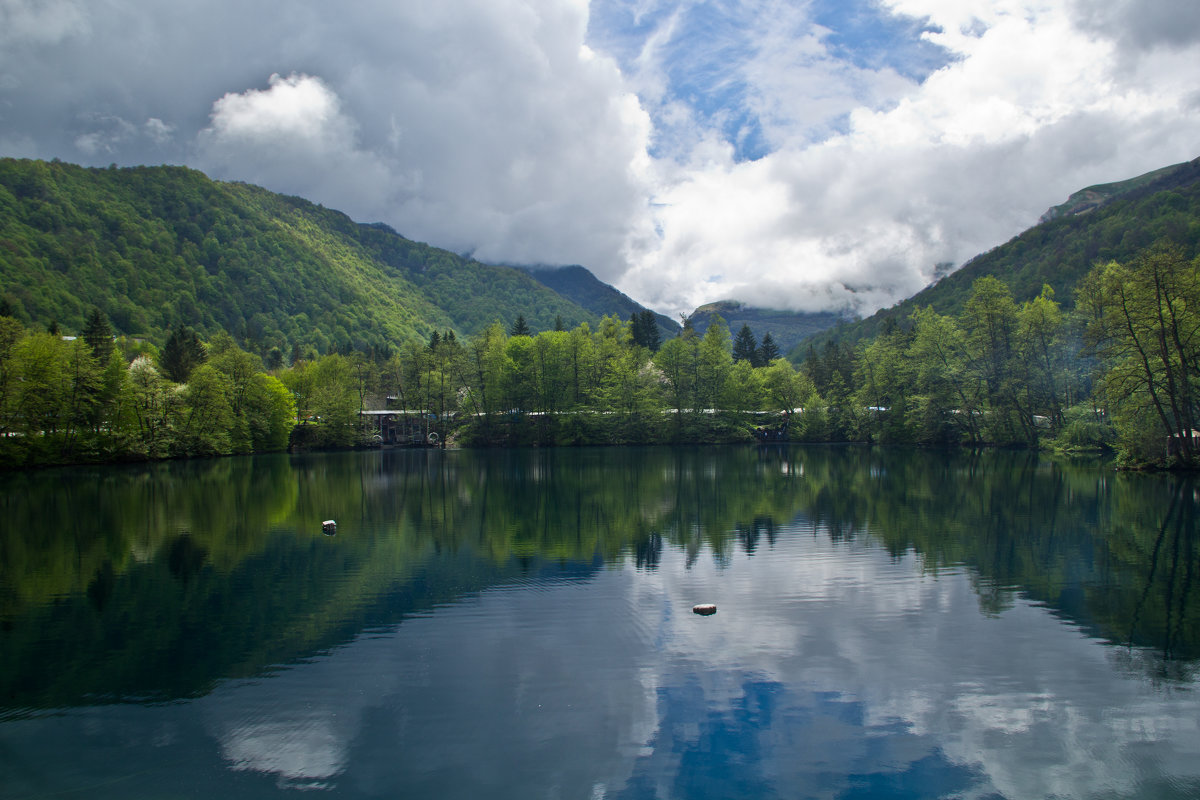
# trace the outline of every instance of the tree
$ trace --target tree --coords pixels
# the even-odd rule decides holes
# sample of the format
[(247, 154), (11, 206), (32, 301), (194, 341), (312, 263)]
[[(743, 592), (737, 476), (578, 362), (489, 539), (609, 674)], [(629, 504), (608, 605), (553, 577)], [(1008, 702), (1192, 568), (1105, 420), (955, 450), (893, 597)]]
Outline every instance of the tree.
[(132, 422), (128, 427), (132, 436), (129, 449), (146, 456), (159, 457), (167, 454), (173, 442), (173, 419), (180, 399), (158, 372), (149, 358), (145, 356), (139, 356), (130, 364), (125, 389), (127, 396), (122, 406), (130, 416)]
[(720, 408), (732, 362), (729, 333), (724, 321), (720, 316), (714, 316), (700, 341), (698, 357), (696, 391), (697, 403), (700, 408)]
[(757, 355), (754, 366), (759, 367), (764, 367), (769, 365), (776, 359), (782, 355), (770, 332), (766, 332), (763, 336), (758, 348)]
[(109, 355), (114, 347), (114, 332), (108, 319), (98, 307), (93, 307), (82, 331), (83, 338), (91, 348), (97, 362), (101, 364), (107, 363)]
[(789, 416), (799, 410), (810, 411), (816, 395), (815, 387), (809, 377), (804, 372), (797, 372), (786, 359), (776, 359), (763, 370), (764, 374), (763, 379), (766, 402), (775, 410)]
[(733, 342), (732, 357), (735, 362), (742, 361), (747, 361), (753, 366), (757, 366), (758, 354), (758, 342), (748, 324), (744, 324), (739, 331)]
[(763, 371), (753, 367), (748, 359), (734, 361), (727, 375), (720, 405), (727, 409), (739, 412), (744, 412), (758, 410), (763, 400)]
[(255, 434), (253, 425), (255, 414), (255, 376), (263, 371), (260, 357), (240, 349), (227, 334), (222, 333), (212, 338), (210, 363), (222, 376), (224, 390), (234, 419), (231, 431), (231, 441), (234, 453), (253, 452)]
[(61, 407), (65, 355), (61, 339), (48, 333), (34, 333), (20, 340), (14, 348), (14, 358), (18, 379), (16, 405), (19, 428), (26, 436), (35, 437), (54, 433), (58, 430)]
[(103, 397), (103, 378), (102, 371), (86, 341), (77, 340), (67, 344), (63, 362), (62, 385), (60, 391), (62, 402), (60, 422), (64, 436), (63, 452), (69, 455), (73, 453), (77, 434), (82, 430), (87, 430)]
[(826, 341), (822, 350), (819, 354), (810, 346), (805, 360), (802, 365), (804, 370), (813, 381), (819, 393), (828, 398), (830, 386), (836, 372), (840, 377), (843, 388), (852, 387), (855, 369), (854, 352), (852, 347), (834, 340)]
[(512, 326), (509, 333), (510, 337), (523, 336), (531, 336), (531, 330), (528, 325), (523, 314), (519, 314)]
[(696, 377), (696, 366), (698, 359), (699, 339), (696, 335), (694, 329), (688, 329), (680, 335), (665, 342), (654, 357), (654, 363), (661, 371), (670, 404), (676, 411), (677, 423), (681, 423), (684, 409), (695, 406), (693, 394)]
[(330, 354), (316, 361), (313, 367), (313, 390), (310, 407), (319, 420), (322, 443), (331, 446), (343, 446), (353, 444), (357, 439), (359, 400), (353, 368), (348, 358), (337, 354)]
[(0, 437), (6, 439), (16, 420), (17, 400), (21, 387), (19, 365), (15, 357), (17, 344), (24, 338), (24, 329), (18, 320), (10, 316), (0, 316)]
[(233, 425), (233, 415), (223, 388), (223, 378), (211, 365), (203, 364), (192, 371), (184, 397), (184, 409), (181, 415), (179, 432), (181, 449), (187, 454), (206, 455), (217, 455), (231, 453), (230, 430)]
[[(452, 331), (446, 331), (435, 347), (431, 347), (426, 364), (429, 370), (426, 382), (430, 392), (432, 409), (436, 412), (439, 425), (444, 426), (447, 414), (456, 410), (458, 393), (454, 377), (462, 373), (461, 363), (466, 354)], [(445, 431), (443, 427), (441, 436), (443, 447), (445, 443)]]
[(639, 312), (632, 312), (630, 319), (630, 325), (634, 344), (656, 353), (660, 346), (660, 335), (656, 317), (653, 312), (648, 309), (644, 309)]
[(306, 424), (312, 414), (311, 403), (315, 382), (315, 372), (310, 361), (299, 360), (281, 374), (280, 379), (293, 396), (298, 421), (302, 424)]
[(255, 451), (277, 451), (286, 449), (295, 423), (295, 403), (289, 390), (278, 378), (260, 372), (254, 378), (252, 434)]
[(1018, 320), (1017, 307), (1006, 284), (991, 275), (978, 278), (972, 285), (972, 292), (960, 318), (960, 324), (966, 336), (968, 360), (966, 366), (967, 374), (982, 385), (987, 402), (985, 419), (989, 441), (1006, 444), (1017, 441), (1036, 443), (1036, 430), (1031, 409), (1023, 400), (1017, 381), (1015, 363)]
[(506, 338), (502, 327), (497, 321), (470, 340), (462, 368), (469, 376), (469, 380), (463, 382), (471, 388), (467, 396), (477, 414), (484, 414), (485, 436), (490, 425), (490, 415), (500, 410), (506, 359)]
[(855, 379), (857, 386), (855, 397), (858, 406), (865, 410), (865, 431), (872, 439), (887, 442), (901, 442), (910, 440), (911, 432), (907, 423), (911, 404), (910, 397), (914, 381), (909, 352), (912, 335), (893, 324), (887, 327), (873, 340), (860, 346)]
[(982, 412), (982, 400), (978, 384), (968, 378), (966, 366), (969, 356), (961, 329), (953, 318), (937, 314), (932, 308), (920, 308), (912, 314), (913, 336), (908, 352), (913, 376), (912, 412), (917, 441), (928, 443), (945, 443), (965, 438), (972, 443), (981, 442), (980, 419)]
[(159, 366), (167, 378), (177, 383), (186, 383), (194, 369), (207, 361), (207, 354), (197, 334), (190, 328), (178, 326), (172, 330), (159, 355)]
[(1029, 397), (1028, 403), (1034, 412), (1048, 417), (1054, 430), (1059, 429), (1063, 424), (1064, 391), (1067, 381), (1063, 345), (1064, 317), (1054, 297), (1053, 290), (1047, 283), (1038, 297), (1024, 304), (1018, 314), (1017, 344), (1018, 348), (1018, 368), (1022, 378), (1020, 382)]
[(537, 408), (541, 411), (553, 412), (562, 409), (569, 396), (571, 385), (570, 338), (566, 332), (542, 332), (534, 340), (534, 373), (537, 389)]
[[(1200, 416), (1200, 258), (1187, 261), (1178, 247), (1158, 246), (1139, 254), (1128, 266), (1113, 262), (1095, 267), (1077, 289), (1077, 307), (1086, 319), (1085, 342), (1103, 362), (1102, 390), (1109, 408), (1115, 415), (1122, 453), (1130, 460), (1146, 462), (1162, 459), (1169, 436), (1180, 460), (1193, 463), (1200, 459), (1191, 437)], [(1147, 425), (1147, 419), (1157, 420), (1157, 425)]]

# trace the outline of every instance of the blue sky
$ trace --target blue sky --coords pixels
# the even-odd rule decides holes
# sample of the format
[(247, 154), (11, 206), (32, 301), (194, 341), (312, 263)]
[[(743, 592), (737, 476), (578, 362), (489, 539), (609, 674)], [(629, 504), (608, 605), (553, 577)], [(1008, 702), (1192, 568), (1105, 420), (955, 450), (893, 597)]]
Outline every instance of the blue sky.
[(1200, 155), (1200, 4), (1190, 0), (445, 0), (359, 0), (334, 7), (323, 0), (290, 0), (284, 13), (269, 0), (198, 0), (184, 4), (140, 0), (0, 0), (0, 155), (61, 160), (92, 165), (187, 164), (219, 179), (251, 182), (341, 209), (362, 222), (382, 221), (413, 238), (493, 262), (583, 265), (642, 302), (671, 315), (720, 298), (802, 310), (845, 309), (865, 314), (909, 296), (932, 280), (940, 263), (958, 264), (1014, 236), (1079, 187), (1130, 177)]
[[(824, 58), (870, 71), (888, 69), (918, 83), (953, 59), (953, 55), (921, 37), (931, 26), (924, 20), (887, 13), (876, 4), (863, 0), (822, 0), (806, 5), (804, 14), (791, 16), (756, 15), (776, 4), (711, 2), (646, 4), (624, 0), (598, 0), (591, 4), (587, 42), (612, 56), (626, 75), (637, 76), (646, 57), (655, 60), (665, 82), (659, 98), (644, 97), (661, 137), (652, 142), (651, 154), (662, 158), (679, 157), (665, 109), (681, 103), (693, 112), (695, 124), (716, 130), (734, 149), (734, 160), (755, 160), (775, 150), (767, 131), (772, 123), (762, 105), (759, 89), (744, 68), (761, 54), (763, 24), (793, 26), (783, 34), (797, 40), (816, 32), (827, 49)], [(829, 135), (846, 132), (847, 112), (807, 121), (810, 140), (819, 141)], [(665, 29), (670, 34), (657, 42)]]

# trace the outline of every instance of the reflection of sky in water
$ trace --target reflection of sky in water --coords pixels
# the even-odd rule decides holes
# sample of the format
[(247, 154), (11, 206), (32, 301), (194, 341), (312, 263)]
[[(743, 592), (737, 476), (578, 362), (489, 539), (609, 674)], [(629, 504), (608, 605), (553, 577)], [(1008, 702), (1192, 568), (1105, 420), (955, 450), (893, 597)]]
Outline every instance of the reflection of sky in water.
[[(998, 615), (982, 615), (967, 573), (924, 574), (913, 556), (896, 559), (866, 542), (835, 542), (794, 528), (750, 557), (738, 552), (719, 565), (706, 556), (684, 570), (684, 554), (667, 549), (656, 571), (612, 566), (586, 581), (532, 582), (502, 589), (407, 620), (392, 630), (365, 634), (342, 648), (255, 680), (227, 683), (201, 700), (150, 707), (99, 707), (3, 724), (0, 767), (16, 798), (84, 788), (91, 798), (187, 788), (203, 795), (264, 796), (286, 789), (335, 789), (340, 796), (701, 798), (756, 797), (993, 797), (1186, 796), (1200, 789), (1200, 704), (1190, 688), (1156, 686), (1118, 665), (1120, 651), (1090, 640), (1041, 608), (1020, 602)], [(701, 600), (719, 604), (714, 617), (694, 617), (689, 608)], [(73, 759), (57, 771), (44, 763), (56, 749)], [(119, 778), (91, 778), (117, 763)]]

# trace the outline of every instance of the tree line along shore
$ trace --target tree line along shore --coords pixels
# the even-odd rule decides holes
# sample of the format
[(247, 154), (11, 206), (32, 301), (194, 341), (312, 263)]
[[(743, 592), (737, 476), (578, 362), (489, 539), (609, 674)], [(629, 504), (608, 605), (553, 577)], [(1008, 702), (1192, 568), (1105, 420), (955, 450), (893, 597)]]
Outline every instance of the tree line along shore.
[(176, 327), (161, 345), (115, 335), (107, 317), (96, 308), (75, 334), (24, 325), (0, 306), (0, 464), (8, 468), (372, 445), (380, 440), (378, 421), (388, 409), (403, 422), (405, 443), (472, 446), (614, 444), (775, 440), (954, 446), (1015, 446), (1072, 450), (1113, 450), (1123, 466), (1196, 467), (1200, 459), (1200, 258), (1188, 260), (1178, 247), (1160, 243), (1124, 263), (1099, 264), (1076, 286), (1073, 309), (1065, 311), (1048, 286), (1034, 299), (1018, 304), (1006, 284), (992, 275), (976, 279), (961, 313), (946, 316), (924, 307), (854, 347), (832, 340), (794, 364), (745, 326), (733, 335), (719, 318), (701, 335), (689, 327), (666, 341), (641, 315), (534, 332), (520, 318), (507, 330), (498, 321), (469, 339), (448, 330), (369, 354), (359, 351), (310, 352), (286, 364), (223, 332), (203, 340), (187, 327)]

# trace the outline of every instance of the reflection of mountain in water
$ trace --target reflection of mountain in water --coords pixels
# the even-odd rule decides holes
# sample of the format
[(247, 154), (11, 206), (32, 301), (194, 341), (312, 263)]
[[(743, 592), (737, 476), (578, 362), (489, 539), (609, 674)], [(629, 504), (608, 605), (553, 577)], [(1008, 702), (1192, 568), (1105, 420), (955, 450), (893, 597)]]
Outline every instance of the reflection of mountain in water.
[[(588, 579), (608, 561), (627, 557), (638, 569), (655, 569), (666, 546), (686, 551), (688, 564), (710, 552), (720, 562), (736, 549), (767, 557), (782, 527), (797, 520), (835, 541), (870, 533), (895, 555), (916, 551), (928, 571), (964, 563), (975, 572), (983, 610), (1001, 612), (1020, 591), (1110, 642), (1148, 647), (1161, 654), (1155, 670), (1200, 657), (1195, 631), (1196, 507), (1193, 483), (1173, 477), (1124, 475), (1012, 453), (934, 454), (897, 449), (767, 448), (538, 450), (356, 453), (246, 459), (5, 476), (0, 496), (9, 533), (0, 540), (0, 702), (9, 708), (63, 706), (101, 698), (174, 698), (206, 693), (220, 679), (247, 676), (327, 650), (356, 636), (500, 584)], [(340, 521), (337, 537), (321, 536), (318, 522), (331, 517)]]

